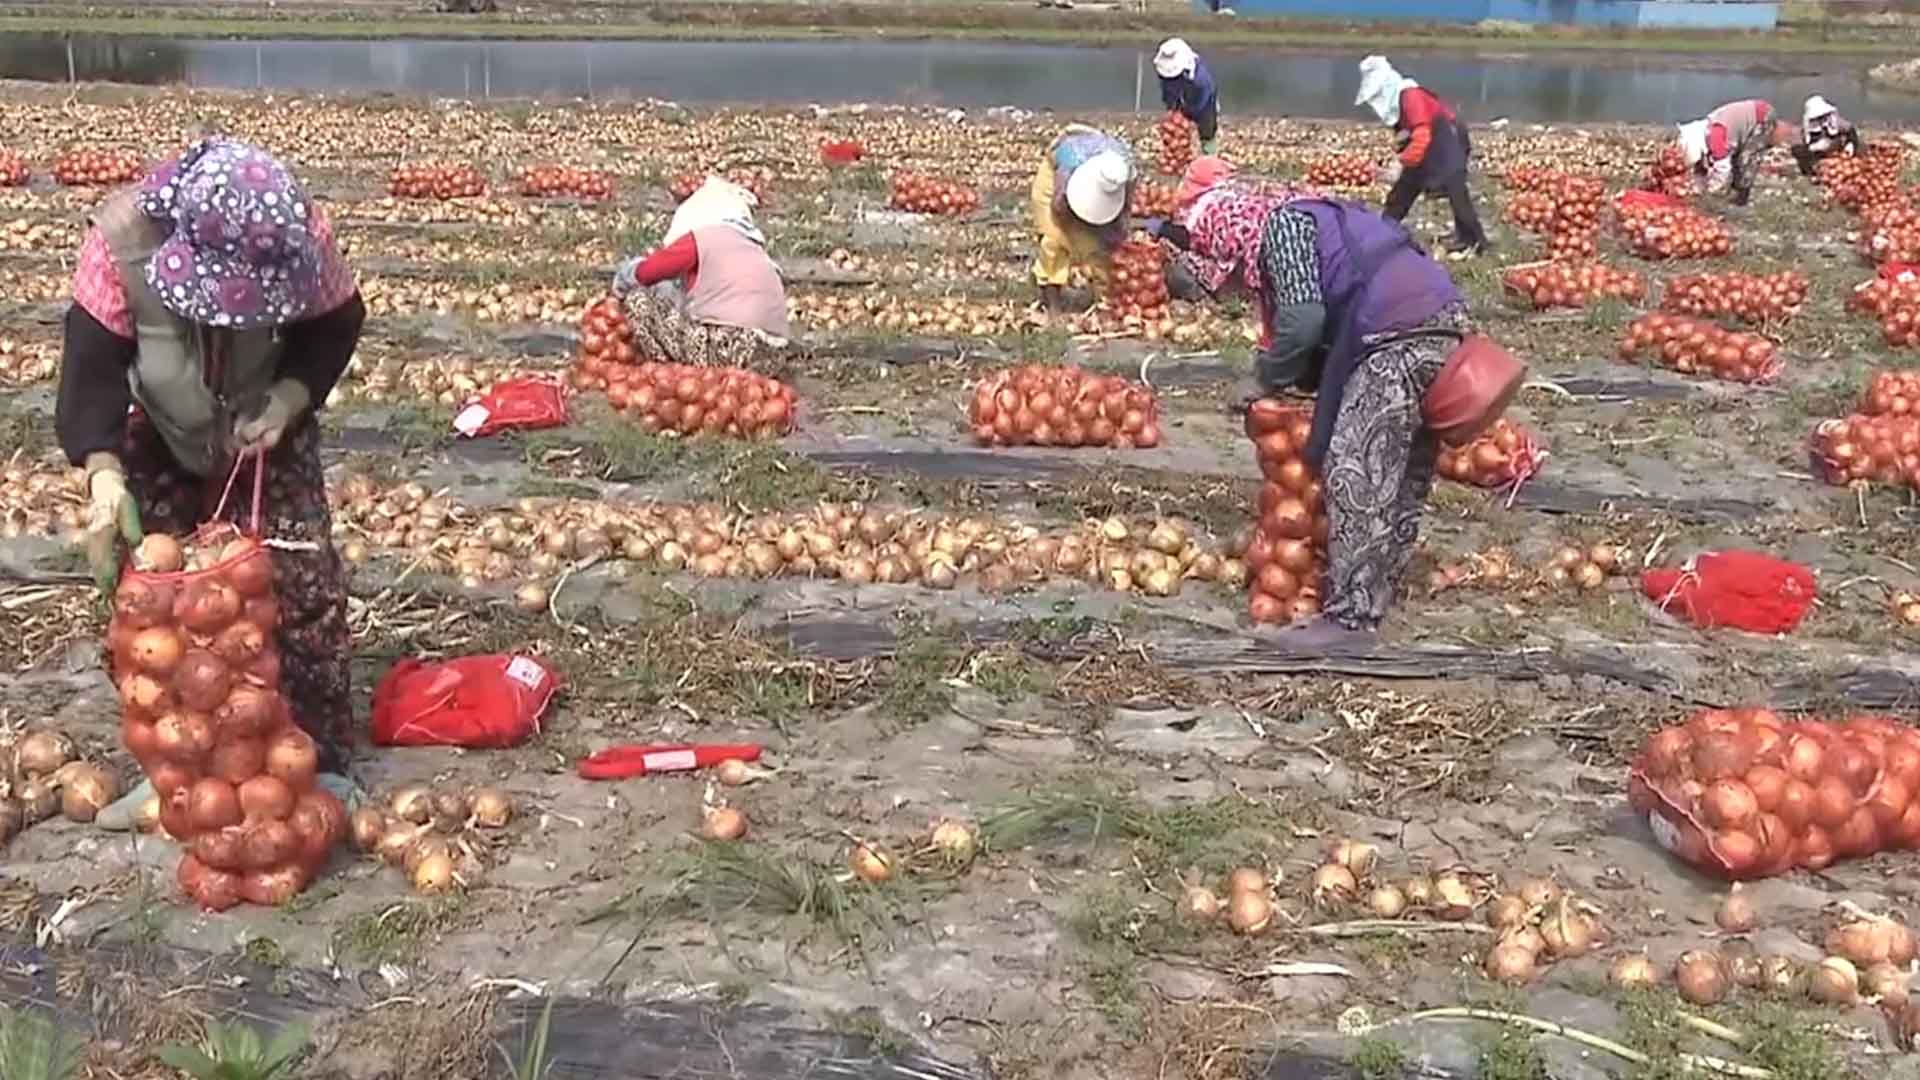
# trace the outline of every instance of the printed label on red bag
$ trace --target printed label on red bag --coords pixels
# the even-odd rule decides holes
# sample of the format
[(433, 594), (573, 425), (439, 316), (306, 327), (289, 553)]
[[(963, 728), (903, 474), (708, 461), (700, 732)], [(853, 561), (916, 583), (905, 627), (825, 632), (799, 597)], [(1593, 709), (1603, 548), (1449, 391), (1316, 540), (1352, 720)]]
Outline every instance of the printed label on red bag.
[(484, 425), (491, 415), (490, 411), (482, 404), (476, 403), (466, 407), (454, 418), (453, 425), (460, 434), (471, 437)]
[(642, 761), (647, 771), (680, 771), (694, 769), (698, 763), (693, 750), (675, 750), (643, 755)]
[(1667, 851), (1677, 854), (1681, 849), (1681, 836), (1676, 826), (1661, 814), (1656, 811), (1648, 814), (1649, 827), (1657, 843)]
[(529, 690), (538, 690), (546, 679), (546, 672), (540, 665), (525, 657), (516, 656), (511, 659), (505, 670), (506, 675)]

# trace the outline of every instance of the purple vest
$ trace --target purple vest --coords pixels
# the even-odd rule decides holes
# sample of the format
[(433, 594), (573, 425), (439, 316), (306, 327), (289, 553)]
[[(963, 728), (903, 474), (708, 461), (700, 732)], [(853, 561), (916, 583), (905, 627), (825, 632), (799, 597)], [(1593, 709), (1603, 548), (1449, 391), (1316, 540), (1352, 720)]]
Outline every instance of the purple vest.
[(1446, 269), (1429, 257), (1398, 224), (1359, 204), (1344, 201), (1314, 199), (1289, 202), (1286, 208), (1308, 214), (1315, 220), (1320, 281), (1330, 342), (1319, 385), (1311, 438), (1303, 456), (1317, 468), (1323, 463), (1347, 381), (1366, 353), (1361, 341), (1372, 335), (1419, 328), (1446, 306), (1463, 300)]

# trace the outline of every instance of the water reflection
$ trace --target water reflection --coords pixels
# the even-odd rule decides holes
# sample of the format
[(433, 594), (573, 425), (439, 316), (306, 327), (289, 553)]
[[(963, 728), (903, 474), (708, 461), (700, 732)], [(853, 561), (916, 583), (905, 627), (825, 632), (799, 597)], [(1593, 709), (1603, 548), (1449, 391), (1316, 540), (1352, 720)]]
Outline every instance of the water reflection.
[[(483, 98), (522, 97), (612, 100), (658, 97), (686, 102), (785, 103), (862, 101), (971, 107), (1005, 105), (1062, 110), (1157, 108), (1157, 89), (1140, 53), (1129, 49), (937, 42), (743, 42), (213, 41), (77, 35), (71, 39), (72, 72), (81, 80), (222, 87), (414, 94)], [(1699, 70), (1680, 57), (1641, 56), (1626, 64), (1554, 56), (1524, 58), (1402, 53), (1402, 68), (1461, 105), (1471, 120), (1506, 116), (1521, 121), (1680, 121), (1726, 100), (1763, 96), (1792, 113), (1809, 93), (1822, 92), (1865, 123), (1920, 121), (1920, 100), (1868, 90), (1862, 64), (1843, 57), (1796, 58), (1796, 72)], [(1354, 118), (1355, 54), (1229, 48), (1209, 52), (1228, 112)], [(62, 81), (68, 77), (68, 39), (59, 35), (13, 34), (0, 39), (0, 77)]]

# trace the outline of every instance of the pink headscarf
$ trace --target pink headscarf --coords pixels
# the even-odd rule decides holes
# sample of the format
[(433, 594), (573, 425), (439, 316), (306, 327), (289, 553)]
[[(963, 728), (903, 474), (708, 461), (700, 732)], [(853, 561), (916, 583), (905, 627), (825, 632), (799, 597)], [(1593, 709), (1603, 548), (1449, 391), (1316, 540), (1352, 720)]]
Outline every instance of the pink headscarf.
[(1218, 156), (1203, 156), (1194, 159), (1185, 170), (1175, 196), (1175, 206), (1183, 211), (1206, 191), (1235, 174), (1237, 166)]

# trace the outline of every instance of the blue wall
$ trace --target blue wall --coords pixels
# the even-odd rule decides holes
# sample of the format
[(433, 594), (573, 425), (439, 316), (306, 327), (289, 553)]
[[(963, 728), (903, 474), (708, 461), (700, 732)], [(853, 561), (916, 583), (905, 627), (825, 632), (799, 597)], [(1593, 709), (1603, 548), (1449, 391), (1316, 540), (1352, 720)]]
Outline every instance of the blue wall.
[[(1403, 0), (1222, 0), (1241, 14), (1252, 16), (1293, 16), (1361, 21), (1407, 20), (1472, 23), (1490, 19), (1517, 22), (1638, 28), (1772, 30), (1777, 24), (1779, 4), (1772, 2), (1696, 2), (1692, 0), (1421, 0), (1411, 4)], [(1208, 11), (1208, 0), (1194, 0), (1195, 11)]]

